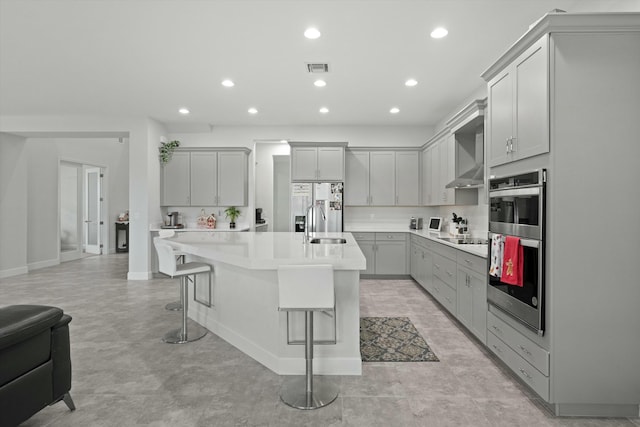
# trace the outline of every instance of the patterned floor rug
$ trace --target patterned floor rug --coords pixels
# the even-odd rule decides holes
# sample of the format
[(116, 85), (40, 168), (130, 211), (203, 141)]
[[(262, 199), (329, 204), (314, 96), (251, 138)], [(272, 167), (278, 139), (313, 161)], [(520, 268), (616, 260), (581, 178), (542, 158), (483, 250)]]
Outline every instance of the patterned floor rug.
[(360, 345), (362, 362), (407, 362), (440, 361), (430, 349), (426, 342), (420, 335), (408, 317), (362, 317), (360, 321)]

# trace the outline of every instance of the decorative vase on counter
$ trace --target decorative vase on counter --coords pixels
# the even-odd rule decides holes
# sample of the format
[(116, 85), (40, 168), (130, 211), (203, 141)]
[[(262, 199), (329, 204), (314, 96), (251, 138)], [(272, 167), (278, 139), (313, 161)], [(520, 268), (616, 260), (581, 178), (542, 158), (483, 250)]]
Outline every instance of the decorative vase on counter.
[(231, 229), (235, 229), (236, 227), (236, 223), (234, 222), (230, 222), (229, 227)]

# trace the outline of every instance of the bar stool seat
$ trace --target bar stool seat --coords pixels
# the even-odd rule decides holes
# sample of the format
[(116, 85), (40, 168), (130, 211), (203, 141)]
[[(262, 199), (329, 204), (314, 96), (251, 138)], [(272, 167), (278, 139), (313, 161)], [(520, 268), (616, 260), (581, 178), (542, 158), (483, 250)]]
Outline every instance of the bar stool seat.
[[(180, 277), (180, 290), (182, 305), (182, 324), (180, 329), (170, 331), (164, 335), (163, 341), (167, 343), (180, 344), (195, 341), (205, 336), (208, 331), (204, 328), (196, 324), (189, 328), (187, 323), (188, 301), (188, 289), (187, 284), (190, 280), (194, 285), (194, 300), (203, 304), (209, 307), (211, 306), (211, 278), (212, 268), (209, 264), (198, 262), (177, 263), (176, 254), (178, 254), (164, 238), (158, 237), (154, 239), (154, 245), (158, 254), (159, 266), (159, 271), (164, 274), (172, 278)], [(208, 303), (200, 301), (196, 299), (196, 283), (195, 274), (207, 273), (209, 281), (209, 296)], [(193, 279), (189, 278), (193, 275)]]
[(321, 408), (333, 402), (338, 397), (338, 389), (335, 384), (313, 376), (313, 349), (314, 341), (313, 320), (314, 312), (319, 311), (333, 313), (335, 321), (335, 293), (333, 275), (333, 269), (331, 265), (294, 265), (292, 266), (278, 266), (279, 302), (279, 311), (305, 311), (305, 355), (306, 369), (304, 378), (297, 378), (283, 386), (280, 397), (284, 403), (294, 408), (307, 410)]

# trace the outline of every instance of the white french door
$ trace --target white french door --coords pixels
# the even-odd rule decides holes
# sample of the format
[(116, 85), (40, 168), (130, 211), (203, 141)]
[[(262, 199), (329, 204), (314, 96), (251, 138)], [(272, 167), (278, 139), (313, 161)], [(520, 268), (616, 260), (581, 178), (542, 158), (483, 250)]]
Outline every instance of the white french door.
[(102, 210), (101, 169), (97, 167), (84, 167), (84, 228), (83, 232), (84, 242), (84, 252), (92, 254), (102, 254), (102, 227), (103, 223), (101, 215)]

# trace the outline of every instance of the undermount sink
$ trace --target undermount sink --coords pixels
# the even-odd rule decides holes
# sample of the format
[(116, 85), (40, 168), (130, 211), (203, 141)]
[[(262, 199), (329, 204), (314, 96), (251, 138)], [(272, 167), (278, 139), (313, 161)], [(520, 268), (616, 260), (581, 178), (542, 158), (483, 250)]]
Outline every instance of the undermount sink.
[(322, 237), (324, 238), (311, 238), (308, 243), (315, 244), (346, 244), (347, 240), (343, 238), (326, 238)]
[(440, 240), (443, 240), (451, 243), (458, 244), (488, 244), (488, 240), (487, 239), (475, 238), (449, 238), (439, 237)]

